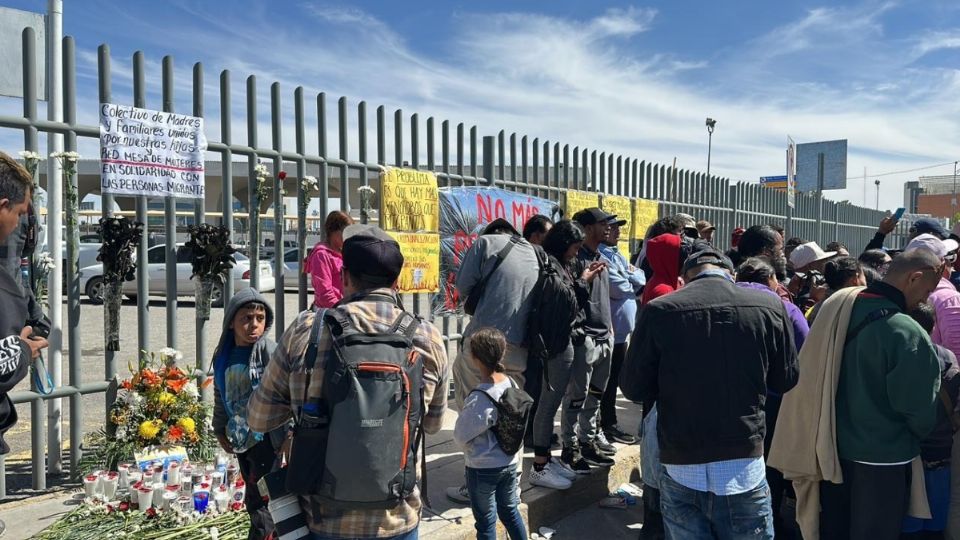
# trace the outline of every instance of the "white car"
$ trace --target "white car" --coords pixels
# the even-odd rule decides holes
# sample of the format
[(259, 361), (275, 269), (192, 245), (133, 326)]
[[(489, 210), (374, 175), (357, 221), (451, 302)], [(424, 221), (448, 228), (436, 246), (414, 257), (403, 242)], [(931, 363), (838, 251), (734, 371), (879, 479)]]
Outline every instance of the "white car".
[[(149, 277), (148, 286), (150, 295), (167, 295), (166, 282), (165, 244), (151, 246), (147, 252)], [(80, 287), (92, 302), (100, 304), (103, 300), (103, 265), (99, 263), (80, 269)], [(195, 296), (195, 281), (190, 278), (192, 271), (189, 251), (180, 243), (177, 250), (177, 296)], [(235, 292), (250, 287), (250, 260), (245, 256), (237, 252), (235, 256), (236, 264), (232, 269)], [(266, 261), (260, 261), (260, 292), (268, 292), (275, 290), (275, 281), (270, 264)], [(137, 296), (137, 281), (124, 282), (122, 290), (125, 295), (132, 297)], [(212, 305), (219, 307), (223, 305), (222, 287), (218, 286), (213, 291)]]

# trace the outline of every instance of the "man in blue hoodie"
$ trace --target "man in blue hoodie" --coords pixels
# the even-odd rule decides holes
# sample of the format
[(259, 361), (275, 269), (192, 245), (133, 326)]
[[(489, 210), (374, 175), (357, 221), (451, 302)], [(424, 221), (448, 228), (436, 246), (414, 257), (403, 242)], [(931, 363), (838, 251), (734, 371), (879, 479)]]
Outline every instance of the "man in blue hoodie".
[(257, 487), (257, 479), (270, 471), (275, 459), (275, 448), (282, 440), (284, 428), (279, 428), (270, 434), (259, 433), (251, 430), (247, 422), (248, 401), (260, 382), (267, 364), (277, 345), (266, 335), (273, 323), (274, 312), (257, 289), (247, 288), (233, 296), (225, 311), (223, 332), (213, 358), (214, 376), (214, 413), (212, 422), (215, 435), (224, 451), (236, 455), (246, 487), (245, 505), (252, 520), (248, 538), (258, 540), (267, 536), (267, 510)]
[(627, 220), (619, 220), (611, 222), (607, 239), (601, 244), (599, 250), (601, 255), (608, 264), (609, 273), (611, 313), (614, 330), (614, 344), (612, 355), (610, 376), (600, 404), (600, 422), (603, 434), (607, 440), (625, 444), (632, 444), (636, 442), (635, 437), (619, 428), (616, 407), (620, 371), (627, 352), (628, 340), (634, 329), (638, 304), (637, 298), (646, 283), (646, 278), (643, 272), (629, 264), (624, 256), (618, 252), (617, 248), (621, 233), (621, 227), (627, 224)]

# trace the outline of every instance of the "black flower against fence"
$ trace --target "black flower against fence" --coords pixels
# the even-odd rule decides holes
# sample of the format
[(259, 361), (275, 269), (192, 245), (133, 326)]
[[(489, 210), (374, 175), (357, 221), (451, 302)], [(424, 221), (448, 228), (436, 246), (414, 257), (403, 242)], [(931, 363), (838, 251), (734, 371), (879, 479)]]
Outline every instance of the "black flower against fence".
[(224, 284), (227, 274), (236, 263), (234, 256), (236, 251), (230, 243), (230, 234), (228, 228), (204, 223), (197, 226), (189, 227), (189, 241), (184, 245), (190, 255), (192, 270), (191, 279), (197, 278), (196, 308), (198, 317), (205, 320), (209, 318), (213, 288)]
[(124, 281), (131, 281), (135, 279), (136, 266), (133, 256), (141, 238), (144, 224), (125, 217), (109, 217), (100, 219), (98, 229), (102, 242), (97, 259), (104, 264), (103, 287), (106, 350), (119, 351), (119, 314), (122, 298), (122, 285)]

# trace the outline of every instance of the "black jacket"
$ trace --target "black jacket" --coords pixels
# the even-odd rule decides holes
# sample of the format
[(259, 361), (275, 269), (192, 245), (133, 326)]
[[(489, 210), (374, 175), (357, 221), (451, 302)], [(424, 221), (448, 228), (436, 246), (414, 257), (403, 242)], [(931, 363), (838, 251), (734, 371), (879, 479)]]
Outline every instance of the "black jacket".
[[(584, 313), (584, 319), (576, 321), (575, 335), (586, 335), (601, 341), (612, 339), (612, 321), (610, 303), (610, 288), (607, 269), (602, 274), (598, 275), (590, 284), (586, 284), (589, 294), (586, 304), (582, 305)], [(581, 276), (583, 271), (593, 262), (603, 260), (599, 252), (594, 252), (583, 245), (572, 263), (571, 273), (575, 276)], [(583, 297), (578, 293), (578, 300)]]
[(31, 360), (31, 353), (29, 348), (20, 337), (20, 333), (24, 327), (28, 317), (27, 300), (22, 288), (13, 274), (5, 270), (0, 270), (0, 455), (8, 453), (9, 449), (2, 436), (17, 422), (17, 414), (8, 393), (26, 376)]
[(642, 308), (619, 382), (625, 396), (632, 401), (657, 402), (659, 417), (658, 434), (662, 462), (668, 464), (695, 464), (762, 456), (765, 431), (764, 405), (768, 388), (778, 393), (785, 393), (797, 383), (799, 374), (791, 321), (780, 299), (772, 295), (739, 287), (722, 276), (706, 275), (698, 278), (672, 294), (656, 299)]

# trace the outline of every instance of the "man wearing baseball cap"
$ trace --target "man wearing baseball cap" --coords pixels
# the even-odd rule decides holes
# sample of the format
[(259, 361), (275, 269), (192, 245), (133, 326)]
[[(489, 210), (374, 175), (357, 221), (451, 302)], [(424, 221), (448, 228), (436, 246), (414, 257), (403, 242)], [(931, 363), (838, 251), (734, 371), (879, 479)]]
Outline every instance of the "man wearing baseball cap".
[[(588, 472), (591, 466), (611, 466), (615, 462), (610, 456), (615, 454), (615, 448), (598, 437), (598, 420), (600, 399), (605, 391), (610, 372), (614, 336), (610, 300), (610, 283), (605, 273), (587, 285), (588, 301), (583, 304), (585, 316), (573, 330), (574, 359), (570, 381), (562, 408), (561, 439), (563, 446), (561, 461), (580, 473)], [(610, 223), (617, 217), (594, 207), (578, 211), (572, 218), (584, 229), (586, 237), (572, 265), (571, 275), (581, 275), (588, 267), (607, 266), (599, 251), (600, 245), (608, 239)]]
[[(405, 311), (395, 288), (405, 260), (398, 243), (378, 227), (370, 225), (351, 225), (344, 229), (343, 266), (342, 274), (344, 297), (333, 309), (348, 317), (360, 332), (375, 334), (388, 332)], [(284, 424), (294, 413), (302, 410), (307, 373), (302, 364), (317, 316), (313, 311), (304, 311), (285, 332), (265, 371), (262, 381), (249, 402), (248, 423), (252, 430), (266, 433)], [(417, 537), (422, 506), (420, 493), (415, 488), (410, 495), (389, 509), (331, 507), (319, 496), (300, 496), (300, 504), (308, 518), (308, 527), (314, 538), (389, 538), (399, 540)], [(422, 392), (425, 414), (420, 423), (424, 431), (432, 435), (440, 430), (447, 399), (447, 355), (441, 332), (428, 321), (420, 320), (413, 338), (413, 347), (423, 360), (423, 385), (414, 391)], [(317, 358), (325, 358), (333, 344), (329, 324), (320, 329), (317, 350)], [(322, 387), (323, 375), (322, 364), (317, 363), (310, 378), (311, 387)], [(397, 446), (396, 455), (402, 454), (402, 448)]]
[(722, 252), (711, 248), (691, 255), (683, 265), (684, 288), (648, 303), (641, 312), (619, 383), (628, 400), (657, 405), (660, 460), (663, 465), (660, 481), (661, 507), (668, 538), (723, 538), (736, 536), (733, 516), (751, 516), (750, 532), (758, 538), (773, 538), (773, 519), (764, 459), (765, 414), (764, 407), (767, 390), (785, 394), (796, 384), (799, 374), (791, 322), (779, 297), (734, 285), (732, 263)]

